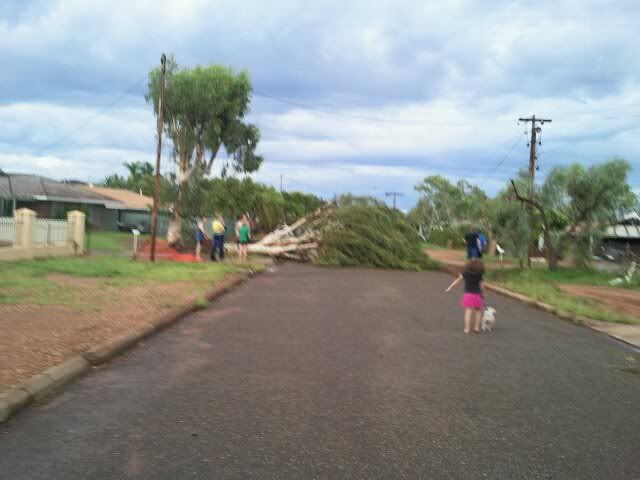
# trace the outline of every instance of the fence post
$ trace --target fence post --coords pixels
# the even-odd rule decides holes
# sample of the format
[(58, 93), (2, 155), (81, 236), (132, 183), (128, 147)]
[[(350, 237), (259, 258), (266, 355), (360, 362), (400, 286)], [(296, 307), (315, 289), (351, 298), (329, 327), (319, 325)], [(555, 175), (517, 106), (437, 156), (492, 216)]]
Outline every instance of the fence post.
[(67, 213), (67, 220), (68, 224), (67, 227), (68, 231), (67, 232), (68, 240), (74, 248), (75, 254), (79, 255), (84, 253), (85, 216), (83, 212), (75, 210)]
[(36, 215), (35, 211), (25, 208), (14, 210), (14, 246), (23, 249), (25, 253), (25, 257), (29, 258), (33, 258), (33, 236), (34, 222)]

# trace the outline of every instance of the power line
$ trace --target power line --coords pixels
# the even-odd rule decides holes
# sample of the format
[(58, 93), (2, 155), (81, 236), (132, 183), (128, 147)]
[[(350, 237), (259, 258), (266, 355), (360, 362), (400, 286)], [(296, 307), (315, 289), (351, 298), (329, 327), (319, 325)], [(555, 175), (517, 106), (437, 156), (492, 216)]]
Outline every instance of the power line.
[(512, 146), (504, 156), (494, 167), (490, 172), (489, 174), (490, 176), (494, 174), (500, 166), (504, 163), (514, 150), (519, 143), (521, 139), (520, 137), (521, 133), (517, 133), (515, 141)]
[(440, 121), (436, 122), (409, 122), (392, 120), (383, 118), (355, 113), (349, 113), (341, 110), (330, 112), (311, 105), (270, 96), (265, 94), (253, 91), (253, 95), (281, 103), (309, 110), (316, 114), (336, 117), (334, 116), (359, 119), (386, 124), (390, 124), (410, 126), (425, 126), (429, 125), (448, 126), (474, 126), (485, 123), (484, 121), (466, 122), (451, 122), (449, 123)]
[(52, 143), (37, 150), (34, 155), (38, 155), (57, 146), (74, 135), (78, 133), (85, 128), (92, 122), (108, 111), (123, 99), (143, 82), (147, 79), (146, 74), (125, 90), (119, 96), (106, 106), (93, 115), (87, 118), (84, 122), (73, 129), (68, 131)]

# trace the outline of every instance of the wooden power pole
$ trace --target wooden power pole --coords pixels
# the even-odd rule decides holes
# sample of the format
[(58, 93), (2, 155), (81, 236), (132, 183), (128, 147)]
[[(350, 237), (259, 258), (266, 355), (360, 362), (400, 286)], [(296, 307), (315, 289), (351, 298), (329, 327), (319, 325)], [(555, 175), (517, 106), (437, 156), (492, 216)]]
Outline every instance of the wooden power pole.
[(385, 192), (385, 196), (388, 197), (393, 197), (393, 208), (396, 209), (396, 200), (398, 196), (402, 196), (404, 195), (400, 192), (394, 192), (396, 191), (392, 192)]
[[(535, 184), (534, 182), (536, 166), (536, 156), (537, 134), (540, 129), (541, 128), (535, 124), (539, 123), (541, 125), (547, 122), (552, 122), (552, 119), (538, 119), (533, 115), (528, 118), (519, 118), (519, 121), (526, 123), (531, 123), (530, 155), (529, 160), (529, 199), (534, 200)], [(530, 241), (528, 246), (527, 259), (528, 266), (531, 267), (531, 254), (533, 249), (534, 241), (532, 238), (534, 228), (533, 211), (533, 203), (529, 202), (528, 204), (529, 220), (529, 237)]]
[(154, 177), (153, 203), (151, 223), (151, 245), (150, 260), (155, 262), (158, 212), (159, 192), (159, 184), (162, 142), (163, 116), (164, 79), (166, 67), (166, 55), (163, 53), (161, 57), (161, 65), (159, 83), (158, 114), (157, 137), (156, 171)]

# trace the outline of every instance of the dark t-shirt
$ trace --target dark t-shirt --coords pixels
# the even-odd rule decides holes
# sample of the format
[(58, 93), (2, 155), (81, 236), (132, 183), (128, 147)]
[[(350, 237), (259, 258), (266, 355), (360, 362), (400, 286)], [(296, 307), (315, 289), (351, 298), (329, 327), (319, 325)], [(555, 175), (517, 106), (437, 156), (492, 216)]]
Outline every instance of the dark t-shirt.
[(464, 293), (473, 293), (480, 294), (482, 293), (480, 285), (483, 277), (483, 273), (474, 273), (465, 271), (462, 274), (465, 284)]
[(477, 233), (470, 233), (472, 232), (468, 233), (464, 236), (467, 248), (473, 248), (477, 249), (478, 247), (478, 238), (479, 238)]

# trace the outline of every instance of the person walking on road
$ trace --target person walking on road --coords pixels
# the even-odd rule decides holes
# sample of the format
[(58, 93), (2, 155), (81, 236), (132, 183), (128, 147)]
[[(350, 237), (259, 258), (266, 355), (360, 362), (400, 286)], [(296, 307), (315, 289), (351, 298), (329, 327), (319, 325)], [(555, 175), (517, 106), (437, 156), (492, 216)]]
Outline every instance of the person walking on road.
[(200, 221), (197, 222), (196, 239), (196, 245), (195, 254), (197, 261), (201, 261), (201, 251), (204, 240), (210, 238), (206, 233), (206, 218), (204, 214), (202, 214)]
[(217, 215), (212, 224), (213, 236), (212, 240), (211, 257), (211, 261), (216, 261), (216, 249), (218, 252), (218, 257), (221, 262), (224, 258), (224, 237), (225, 229), (224, 220), (221, 215)]
[(461, 305), (464, 309), (464, 328), (463, 332), (468, 335), (471, 331), (471, 316), (475, 312), (474, 333), (480, 333), (480, 323), (484, 306), (483, 293), (484, 288), (482, 284), (484, 270), (484, 266), (481, 260), (477, 258), (472, 258), (466, 265), (463, 271), (444, 292), (448, 292), (461, 281), (464, 280), (464, 293), (461, 301)]
[(466, 245), (467, 259), (475, 258), (479, 258), (480, 253), (481, 249), (480, 239), (477, 228), (474, 227), (464, 236), (464, 240)]
[(251, 236), (251, 233), (247, 216), (243, 215), (240, 221), (236, 230), (236, 235), (238, 242), (238, 258), (241, 263), (246, 263), (247, 259), (248, 248), (248, 244)]

